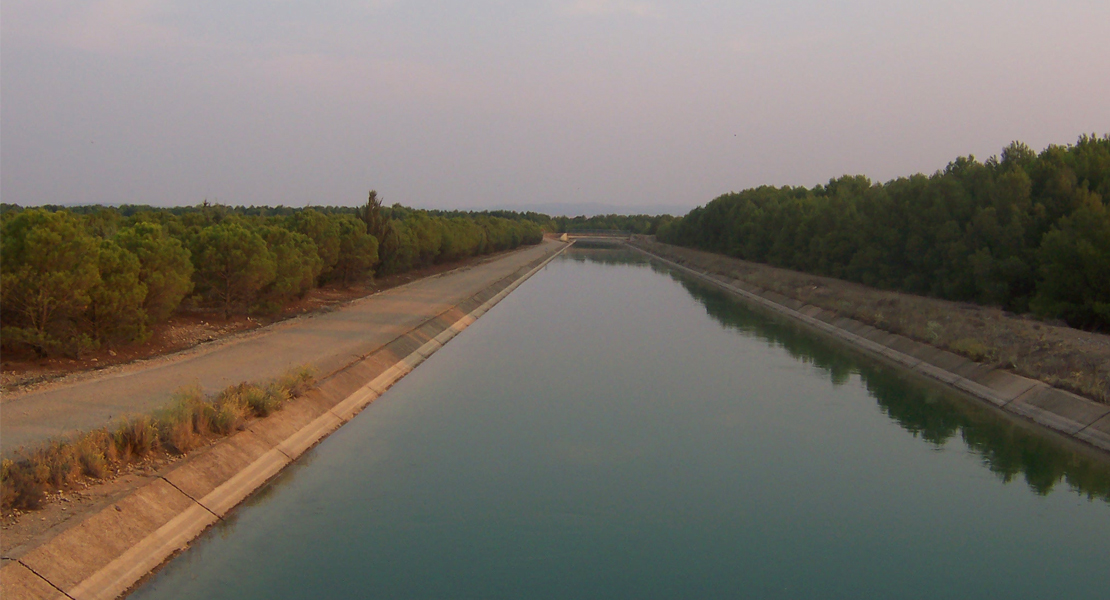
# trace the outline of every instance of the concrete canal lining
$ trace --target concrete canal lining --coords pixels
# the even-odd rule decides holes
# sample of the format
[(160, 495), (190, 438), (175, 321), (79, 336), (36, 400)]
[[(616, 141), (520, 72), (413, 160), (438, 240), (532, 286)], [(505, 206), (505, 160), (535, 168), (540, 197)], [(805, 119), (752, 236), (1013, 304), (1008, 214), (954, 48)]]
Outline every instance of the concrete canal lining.
[(231, 510), (307, 450), (354, 417), (372, 401), (566, 249), (567, 245), (530, 263), (397, 338), (362, 359), (329, 376), (307, 394), (272, 416), (252, 422), (247, 429), (220, 441), (182, 465), (17, 558), (8, 561), (0, 571), (0, 586), (5, 600), (52, 598), (83, 600), (118, 598)]
[(895, 363), (914, 372), (950, 386), (1011, 414), (1023, 417), (1049, 429), (1089, 444), (1105, 452), (1110, 452), (1110, 405), (1101, 404), (1035, 380), (983, 365), (946, 351), (879, 329), (815, 306), (809, 305), (736, 279), (731, 279), (689, 267), (664, 258), (634, 244), (626, 245), (672, 267), (776, 313), (788, 316), (867, 353)]

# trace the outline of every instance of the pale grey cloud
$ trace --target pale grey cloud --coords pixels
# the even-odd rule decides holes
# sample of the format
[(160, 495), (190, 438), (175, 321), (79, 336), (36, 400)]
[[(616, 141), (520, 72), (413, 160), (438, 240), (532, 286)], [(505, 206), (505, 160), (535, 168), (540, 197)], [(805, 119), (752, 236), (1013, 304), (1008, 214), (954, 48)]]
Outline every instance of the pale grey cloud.
[(156, 48), (188, 47), (196, 45), (175, 29), (158, 22), (158, 15), (166, 10), (170, 3), (165, 0), (93, 0), (86, 2), (71, 2), (55, 0), (15, 0), (5, 2), (3, 28), (5, 36), (27, 37), (37, 39), (50, 45), (103, 54), (122, 54), (149, 51)]
[(663, 13), (660, 7), (652, 3), (635, 0), (574, 0), (561, 5), (561, 9), (565, 14), (577, 16), (600, 16), (627, 15), (644, 18), (662, 18)]
[(245, 204), (355, 203), (373, 186), (391, 202), (466, 207), (553, 202), (594, 202), (622, 205), (699, 204), (722, 192), (765, 183), (811, 185), (848, 172), (880, 178), (937, 169), (959, 154), (991, 155), (1016, 138), (1035, 146), (1072, 142), (1081, 132), (1110, 132), (1110, 50), (1103, 24), (1110, 21), (1110, 4), (1085, 0), (1045, 3), (974, 0), (905, 3), (853, 0), (575, 2), (571, 0), (446, 2), (442, 0), (278, 2), (267, 0), (11, 0), (0, 5), (0, 94), (0, 182), (5, 203), (104, 202), (194, 203), (206, 198)]

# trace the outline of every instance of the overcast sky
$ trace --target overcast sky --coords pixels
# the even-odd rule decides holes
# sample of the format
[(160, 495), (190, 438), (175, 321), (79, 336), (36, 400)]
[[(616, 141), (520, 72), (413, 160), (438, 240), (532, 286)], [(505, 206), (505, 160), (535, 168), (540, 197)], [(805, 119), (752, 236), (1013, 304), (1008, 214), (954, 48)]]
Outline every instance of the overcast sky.
[(4, 203), (101, 203), (194, 204), (206, 199), (232, 204), (358, 204), (373, 187), (390, 203), (444, 209), (548, 203), (602, 203), (628, 207), (700, 205), (722, 193), (763, 184), (813, 185), (848, 172), (880, 180), (942, 168), (958, 155), (974, 154), (983, 160), (1016, 139), (1038, 150), (1051, 143), (1072, 144), (1081, 133), (1110, 133), (1110, 3), (1105, 0), (1010, 1), (994, 0), (733, 0), (344, 1), (238, 0), (5, 0), (0, 6), (0, 189)]

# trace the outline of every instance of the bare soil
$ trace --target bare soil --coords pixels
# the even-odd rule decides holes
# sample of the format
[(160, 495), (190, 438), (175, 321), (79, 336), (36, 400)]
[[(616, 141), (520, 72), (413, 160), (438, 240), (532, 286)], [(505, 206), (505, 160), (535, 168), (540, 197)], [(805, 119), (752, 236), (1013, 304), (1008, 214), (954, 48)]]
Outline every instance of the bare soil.
[(659, 243), (644, 236), (637, 236), (633, 244), (685, 266), (743, 281), (817, 307), (830, 310), (878, 328), (947, 350), (984, 364), (1014, 372), (1084, 396), (1101, 403), (1110, 403), (1110, 336), (1071, 328), (1004, 311), (998, 308), (950, 301), (873, 288), (842, 280), (808, 274), (706, 252)]

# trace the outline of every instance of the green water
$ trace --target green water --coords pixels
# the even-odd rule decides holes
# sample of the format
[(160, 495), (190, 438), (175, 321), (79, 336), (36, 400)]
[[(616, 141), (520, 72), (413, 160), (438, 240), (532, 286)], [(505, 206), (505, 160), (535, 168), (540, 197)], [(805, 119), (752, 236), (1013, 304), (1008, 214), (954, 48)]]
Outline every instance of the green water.
[(626, 250), (572, 250), (546, 267), (351, 422), (310, 452), (134, 594), (138, 598), (1110, 598), (1110, 466), (1090, 454), (781, 321), (767, 317)]

